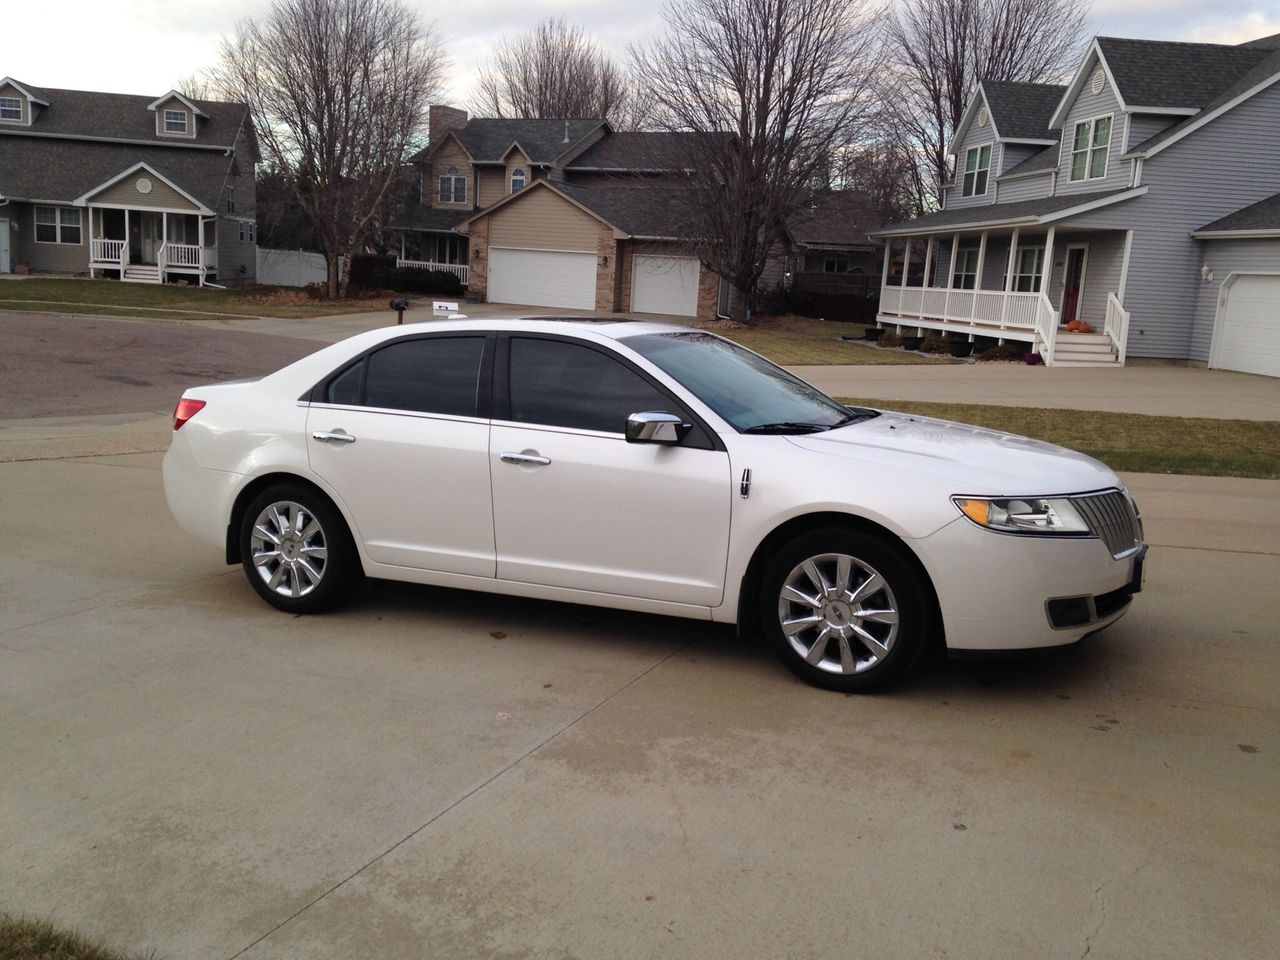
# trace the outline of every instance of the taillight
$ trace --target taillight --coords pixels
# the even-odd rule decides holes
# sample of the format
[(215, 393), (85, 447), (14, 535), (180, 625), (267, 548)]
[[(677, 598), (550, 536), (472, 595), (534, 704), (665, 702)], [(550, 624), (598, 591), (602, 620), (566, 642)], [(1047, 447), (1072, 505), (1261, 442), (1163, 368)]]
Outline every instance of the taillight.
[(206, 401), (190, 399), (184, 397), (178, 401), (174, 414), (174, 432), (179, 429), (198, 412), (206, 406)]

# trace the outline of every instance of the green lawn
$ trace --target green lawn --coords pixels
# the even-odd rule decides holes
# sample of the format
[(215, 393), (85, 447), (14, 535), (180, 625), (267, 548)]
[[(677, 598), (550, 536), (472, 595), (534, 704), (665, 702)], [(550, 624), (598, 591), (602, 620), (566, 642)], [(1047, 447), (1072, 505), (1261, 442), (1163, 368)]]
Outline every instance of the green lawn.
[(16, 919), (0, 913), (0, 960), (139, 960), (136, 955), (124, 956), (78, 934), (58, 930), (50, 922), (33, 920), (23, 917)]
[(844, 341), (841, 336), (862, 336), (864, 325), (789, 316), (780, 318), (764, 318), (753, 327), (731, 327), (720, 324), (706, 324), (706, 329), (742, 345), (783, 366), (805, 365), (930, 364), (955, 362), (949, 359), (935, 358), (896, 349), (879, 349), (865, 343)]
[(312, 317), (387, 309), (385, 297), (324, 301), (310, 301), (302, 290), (282, 287), (252, 286), (220, 290), (191, 286), (136, 284), (104, 279), (37, 278), (0, 280), (0, 309), (99, 313), (105, 315), (139, 315), (166, 318), (194, 318), (210, 313), (243, 316)]
[(842, 402), (948, 419), (1037, 438), (1089, 454), (1119, 471), (1280, 479), (1280, 422), (1171, 417), (1058, 409), (842, 398)]

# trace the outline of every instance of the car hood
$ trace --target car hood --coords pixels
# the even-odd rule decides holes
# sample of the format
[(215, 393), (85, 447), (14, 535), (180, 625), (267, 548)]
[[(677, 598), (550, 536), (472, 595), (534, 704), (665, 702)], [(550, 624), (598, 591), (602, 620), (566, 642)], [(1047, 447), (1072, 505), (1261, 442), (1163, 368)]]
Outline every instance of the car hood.
[(862, 461), (881, 468), (899, 468), (952, 481), (957, 494), (1000, 496), (1065, 494), (1083, 492), (1121, 485), (1114, 472), (1100, 462), (1081, 453), (1030, 438), (954, 422), (884, 411), (879, 417), (822, 433), (787, 437), (790, 442), (812, 452)]

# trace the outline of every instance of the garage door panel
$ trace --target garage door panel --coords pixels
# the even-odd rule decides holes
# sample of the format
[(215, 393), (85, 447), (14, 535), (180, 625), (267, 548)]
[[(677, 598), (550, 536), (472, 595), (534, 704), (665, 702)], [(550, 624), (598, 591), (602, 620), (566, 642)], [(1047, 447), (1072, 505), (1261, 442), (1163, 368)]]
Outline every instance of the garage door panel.
[(696, 258), (661, 256), (635, 255), (632, 262), (632, 310), (636, 312), (692, 317), (696, 316), (701, 263)]
[(491, 247), (489, 251), (489, 267), (487, 297), (491, 303), (506, 303), (593, 310), (596, 302), (596, 254)]
[(1280, 276), (1244, 275), (1236, 278), (1227, 291), (1216, 334), (1214, 366), (1223, 369), (1280, 377)]

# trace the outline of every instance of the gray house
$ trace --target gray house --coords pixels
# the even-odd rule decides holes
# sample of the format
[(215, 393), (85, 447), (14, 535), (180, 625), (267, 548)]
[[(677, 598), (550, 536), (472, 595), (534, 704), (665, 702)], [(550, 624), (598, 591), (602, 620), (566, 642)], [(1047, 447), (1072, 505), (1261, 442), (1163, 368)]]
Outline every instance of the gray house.
[(0, 80), (0, 275), (15, 271), (113, 277), (128, 281), (153, 283), (183, 279), (193, 283), (251, 281), (256, 271), (256, 195), (254, 173), (257, 151), (247, 107), (243, 104), (195, 100), (174, 91), (155, 97), (37, 88), (6, 77)]
[[(1279, 34), (1237, 46), (1096, 38), (1068, 86), (983, 81), (975, 91), (952, 142), (956, 173), (940, 211), (875, 231), (886, 243), (878, 321), (901, 329), (942, 330), (1031, 342), (1049, 364), (1123, 365), (1128, 357), (1170, 358), (1280, 377), (1280, 38)], [(1071, 320), (1089, 324), (1093, 332), (1068, 332)]]

